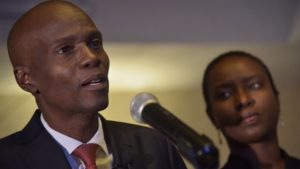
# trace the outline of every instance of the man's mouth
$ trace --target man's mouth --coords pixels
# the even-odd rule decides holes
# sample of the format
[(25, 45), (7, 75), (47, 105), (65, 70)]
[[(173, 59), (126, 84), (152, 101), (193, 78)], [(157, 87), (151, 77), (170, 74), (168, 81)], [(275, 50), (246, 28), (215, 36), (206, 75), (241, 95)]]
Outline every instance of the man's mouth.
[(97, 85), (100, 83), (105, 82), (101, 79), (96, 79), (92, 80), (85, 85), (92, 85), (90, 86)]
[(96, 75), (95, 75), (88, 78), (83, 82), (81, 86), (85, 87), (88, 86), (93, 86), (102, 85), (107, 82), (107, 78), (106, 76), (98, 75), (100, 74)]

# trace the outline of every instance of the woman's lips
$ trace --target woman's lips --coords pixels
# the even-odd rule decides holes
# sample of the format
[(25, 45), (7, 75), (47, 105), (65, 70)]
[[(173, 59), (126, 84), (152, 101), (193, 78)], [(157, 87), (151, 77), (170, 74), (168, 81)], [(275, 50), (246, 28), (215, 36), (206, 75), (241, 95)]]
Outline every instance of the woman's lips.
[(244, 116), (241, 118), (241, 122), (242, 124), (251, 125), (256, 123), (258, 119), (258, 113), (249, 113), (249, 114)]

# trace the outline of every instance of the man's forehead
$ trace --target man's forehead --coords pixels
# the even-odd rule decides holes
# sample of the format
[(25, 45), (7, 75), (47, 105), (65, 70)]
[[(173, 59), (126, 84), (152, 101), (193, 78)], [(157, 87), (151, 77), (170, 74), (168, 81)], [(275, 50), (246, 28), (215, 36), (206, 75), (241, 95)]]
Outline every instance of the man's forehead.
[[(55, 22), (59, 22), (59, 20), (68, 20), (68, 18), (83, 18), (81, 17), (89, 18), (81, 9), (70, 3), (65, 1), (46, 1), (39, 4), (32, 8), (23, 15), (14, 25), (11, 30), (9, 34), (7, 43), (9, 55), (13, 63), (18, 59), (21, 59), (18, 51), (22, 50), (23, 51), (30, 47), (35, 38), (36, 38), (49, 30), (51, 23)], [(20, 50), (16, 50), (17, 47)]]
[(66, 11), (71, 9), (74, 10), (83, 11), (80, 8), (73, 4), (67, 1), (56, 0), (52, 0), (50, 1), (45, 1), (35, 6), (25, 13), (25, 15), (28, 14), (37, 12), (41, 12), (49, 10), (52, 10), (50, 14), (49, 12), (49, 15), (52, 15), (60, 11)]
[(27, 35), (32, 36), (34, 36), (34, 34), (45, 33), (50, 30), (53, 29), (59, 29), (59, 26), (67, 25), (67, 24), (71, 23), (72, 20), (78, 20), (91, 21), (89, 17), (80, 9), (73, 5), (71, 5), (67, 3), (63, 3), (55, 1), (53, 1), (57, 3), (44, 3), (36, 6), (29, 11), (16, 23), (14, 27), (15, 31), (18, 36), (19, 37), (23, 35), (26, 37)]
[(36, 22), (46, 22), (52, 19), (62, 19), (70, 17), (74, 17), (74, 16), (78, 17), (83, 16), (87, 17), (87, 15), (79, 8), (73, 5), (64, 3), (46, 3), (44, 4), (38, 5), (30, 10), (26, 13), (24, 15), (20, 20), (24, 22), (36, 23), (39, 24)]

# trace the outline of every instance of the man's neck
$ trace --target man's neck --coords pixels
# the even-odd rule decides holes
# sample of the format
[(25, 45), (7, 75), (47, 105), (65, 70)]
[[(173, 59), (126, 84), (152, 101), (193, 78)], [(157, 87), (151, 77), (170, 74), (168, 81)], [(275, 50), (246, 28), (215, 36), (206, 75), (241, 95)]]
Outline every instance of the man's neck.
[(65, 116), (61, 116), (54, 115), (52, 116), (46, 113), (42, 114), (50, 127), (57, 131), (66, 135), (82, 142), (86, 142), (91, 139), (97, 130), (98, 128), (98, 113), (78, 113), (73, 115)]

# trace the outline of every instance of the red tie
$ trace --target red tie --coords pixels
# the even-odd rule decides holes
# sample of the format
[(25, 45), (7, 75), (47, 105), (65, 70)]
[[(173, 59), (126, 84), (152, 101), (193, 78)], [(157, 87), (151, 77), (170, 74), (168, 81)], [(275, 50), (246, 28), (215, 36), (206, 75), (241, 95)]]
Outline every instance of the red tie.
[(97, 169), (96, 162), (96, 154), (98, 146), (97, 144), (82, 144), (73, 151), (72, 154), (76, 156), (82, 160), (86, 166), (86, 169)]

